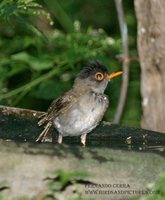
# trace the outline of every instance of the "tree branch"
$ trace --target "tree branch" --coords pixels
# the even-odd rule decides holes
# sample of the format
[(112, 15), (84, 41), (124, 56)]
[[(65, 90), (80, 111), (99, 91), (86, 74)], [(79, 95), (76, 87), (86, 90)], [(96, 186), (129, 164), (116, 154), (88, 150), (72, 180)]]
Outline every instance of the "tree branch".
[(124, 59), (123, 60), (123, 66), (122, 66), (124, 74), (123, 73), (122, 79), (122, 83), (121, 88), (120, 95), (116, 112), (114, 118), (113, 122), (115, 123), (119, 123), (121, 119), (126, 101), (127, 97), (128, 88), (129, 78), (129, 68), (130, 60), (128, 59), (129, 57), (129, 52), (128, 35), (128, 31), (127, 26), (124, 15), (124, 11), (122, 3), (122, 0), (115, 0), (115, 1), (118, 17), (120, 29), (120, 33), (122, 38), (122, 42), (123, 58), (126, 58)]

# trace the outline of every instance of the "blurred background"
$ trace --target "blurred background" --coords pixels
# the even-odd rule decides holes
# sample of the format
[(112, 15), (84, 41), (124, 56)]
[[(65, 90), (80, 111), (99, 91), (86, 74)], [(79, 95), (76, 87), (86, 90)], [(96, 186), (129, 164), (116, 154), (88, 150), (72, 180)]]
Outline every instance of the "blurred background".
[[(101, 61), (111, 72), (119, 70), (122, 70), (122, 63), (120, 59), (122, 52), (121, 38), (117, 13), (114, 1), (102, 0), (103, 1), (93, 0), (86, 0), (82, 1), (78, 0), (62, 0), (58, 1), (50, 0), (45, 1), (41, 0), (36, 1), (32, 0), (2, 0), (0, 4), (0, 85), (0, 104), (3, 105), (46, 111), (52, 100), (70, 89), (77, 74), (85, 62), (96, 59)], [(121, 124), (137, 127), (140, 127), (141, 111), (140, 80), (140, 70), (139, 61), (130, 62), (130, 73), (127, 100), (121, 120)], [(137, 47), (136, 43), (137, 33), (137, 27), (133, 1), (128, 0), (124, 0), (123, 4), (125, 15), (125, 19), (128, 27), (129, 45), (129, 51), (130, 57), (137, 58)], [(111, 82), (106, 90), (106, 94), (110, 96), (110, 106), (104, 118), (107, 121), (113, 121), (119, 98), (122, 77), (118, 77)]]

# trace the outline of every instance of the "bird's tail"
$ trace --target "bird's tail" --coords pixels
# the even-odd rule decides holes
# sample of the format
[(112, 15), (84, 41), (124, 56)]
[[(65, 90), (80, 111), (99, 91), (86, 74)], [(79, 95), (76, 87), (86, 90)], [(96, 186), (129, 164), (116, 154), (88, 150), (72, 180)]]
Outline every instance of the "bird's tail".
[(39, 117), (40, 121), (39, 119), (38, 126), (40, 126), (44, 125), (47, 121), (47, 115), (49, 114), (45, 113), (40, 116)]
[[(36, 142), (40, 142), (38, 141), (45, 142), (51, 142), (52, 140), (52, 138), (49, 133), (51, 128), (52, 128), (52, 123), (53, 122), (49, 121), (44, 128), (44, 129), (41, 133), (36, 140)], [(39, 126), (43, 125), (45, 123), (41, 123), (41, 120), (45, 119), (44, 118), (39, 121), (40, 123), (41, 124), (38, 123)]]

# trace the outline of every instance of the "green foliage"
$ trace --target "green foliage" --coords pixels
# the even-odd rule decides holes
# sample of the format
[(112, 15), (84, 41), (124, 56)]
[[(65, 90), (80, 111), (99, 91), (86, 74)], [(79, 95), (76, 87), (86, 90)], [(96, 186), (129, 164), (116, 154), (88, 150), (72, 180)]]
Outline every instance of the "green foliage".
[[(112, 71), (121, 70), (120, 63), (115, 59), (116, 55), (120, 53), (120, 41), (118, 33), (118, 24), (113, 1), (110, 2), (105, 0), (101, 1), (94, 0), (90, 1), (73, 1), (43, 0), (39, 1), (35, 0), (2, 0), (0, 3), (0, 23), (1, 27), (0, 34), (0, 103), (5, 105), (16, 106), (34, 109), (43, 110), (47, 109), (52, 99), (56, 98), (71, 87), (76, 74), (79, 72), (84, 62), (95, 59), (100, 60)], [(140, 111), (139, 75), (136, 78), (131, 78), (128, 101), (122, 123), (139, 126)], [(120, 77), (118, 80), (111, 83), (107, 90), (107, 94), (111, 94), (111, 101), (110, 108), (105, 117), (106, 120), (111, 121), (115, 113), (120, 89)], [(136, 54), (135, 47), (135, 33), (131, 30), (134, 30), (136, 21), (131, 9), (132, 4), (128, 1), (124, 1), (126, 7), (129, 8), (126, 13), (126, 18), (131, 29), (130, 38), (131, 50), (131, 54)], [(113, 34), (114, 38), (110, 37), (108, 33)], [(139, 74), (139, 69), (135, 72)], [(133, 118), (131, 113), (135, 113)], [(136, 80), (138, 84), (134, 84)]]
[[(58, 170), (54, 172), (53, 173), (52, 175), (55, 176), (55, 177), (49, 180), (48, 185), (49, 191), (47, 195), (46, 194), (46, 198), (49, 197), (47, 198), (51, 197), (52, 200), (57, 199), (55, 200), (61, 199), (60, 196), (60, 194), (63, 192), (61, 191), (68, 189), (66, 188), (70, 186), (74, 187), (74, 190), (72, 196), (74, 193), (74, 200), (82, 200), (81, 196), (83, 196), (77, 187), (77, 181), (80, 180), (86, 180), (87, 177), (89, 177), (89, 173), (77, 171), (69, 172), (62, 170)], [(68, 200), (73, 200), (73, 197), (68, 197)], [(63, 197), (64, 199), (64, 196)]]
[(155, 183), (150, 184), (148, 190), (149, 194), (148, 195), (144, 195), (140, 197), (131, 198), (130, 200), (164, 200), (165, 198), (165, 173), (164, 173), (160, 175)]
[[(77, 72), (76, 67), (79, 68), (80, 63), (92, 59), (101, 59), (105, 60), (107, 55), (113, 54), (118, 49), (119, 43), (110, 38), (102, 29), (96, 30), (88, 28), (86, 32), (81, 30), (79, 22), (75, 22), (75, 31), (72, 33), (65, 33), (57, 29), (53, 29), (49, 34), (45, 35), (46, 40), (31, 32), (31, 36), (26, 32), (22, 34), (15, 32), (11, 38), (1, 38), (0, 47), (6, 51), (0, 53), (0, 70), (2, 71), (0, 79), (1, 92), (0, 96), (0, 100), (7, 99), (10, 103), (10, 105), (16, 105), (27, 96), (44, 99), (52, 99), (60, 95), (60, 91), (64, 88), (68, 89), (66, 82), (61, 80), (65, 73), (71, 73), (71, 70)], [(25, 1), (27, 7), (29, 6), (31, 10), (35, 8), (39, 4), (35, 4), (34, 1)], [(14, 13), (20, 14), (19, 9), (24, 1), (18, 1)], [(64, 65), (65, 65), (65, 71), (60, 67), (59, 71), (54, 73), (54, 68), (57, 68)], [(20, 76), (24, 76), (23, 80), (16, 81)], [(70, 81), (75, 74), (71, 74), (68, 81)], [(2, 3), (1, 7), (5, 10), (6, 7)], [(6, 43), (12, 43), (7, 48), (6, 47)], [(15, 86), (14, 88), (12, 82), (14, 78)], [(64, 82), (59, 87), (59, 81)], [(9, 1), (13, 5), (17, 2)], [(49, 80), (55, 76), (56, 80)], [(7, 13), (7, 10), (2, 12), (3, 13)], [(50, 87), (48, 91), (48, 86)], [(4, 17), (4, 15), (0, 14)]]
[(150, 188), (151, 191), (153, 191), (153, 194), (149, 195), (142, 199), (147, 200), (164, 200), (165, 198), (165, 173), (163, 174), (161, 174), (158, 180), (153, 184), (152, 185)]
[(36, 0), (2, 0), (2, 2), (0, 5), (0, 15), (2, 18), (3, 19), (9, 21), (9, 22), (14, 19), (14, 20), (18, 20), (18, 22), (26, 22), (27, 20), (27, 16), (35, 15), (39, 15), (42, 14), (46, 15), (49, 20), (51, 19), (50, 16), (50, 14), (46, 11), (44, 9), (42, 5), (36, 2)]

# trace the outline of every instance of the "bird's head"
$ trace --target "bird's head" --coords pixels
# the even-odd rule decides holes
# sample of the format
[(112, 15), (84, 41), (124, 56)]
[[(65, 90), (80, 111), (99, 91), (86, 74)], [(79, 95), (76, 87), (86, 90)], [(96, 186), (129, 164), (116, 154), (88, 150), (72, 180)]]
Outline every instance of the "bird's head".
[(108, 73), (108, 71), (106, 67), (98, 61), (90, 61), (92, 62), (88, 62), (85, 67), (81, 70), (77, 77), (75, 81), (75, 85), (79, 85), (79, 87), (85, 87), (90, 89), (94, 91), (99, 93), (103, 93), (106, 88), (109, 81), (113, 78), (122, 74), (122, 72)]

